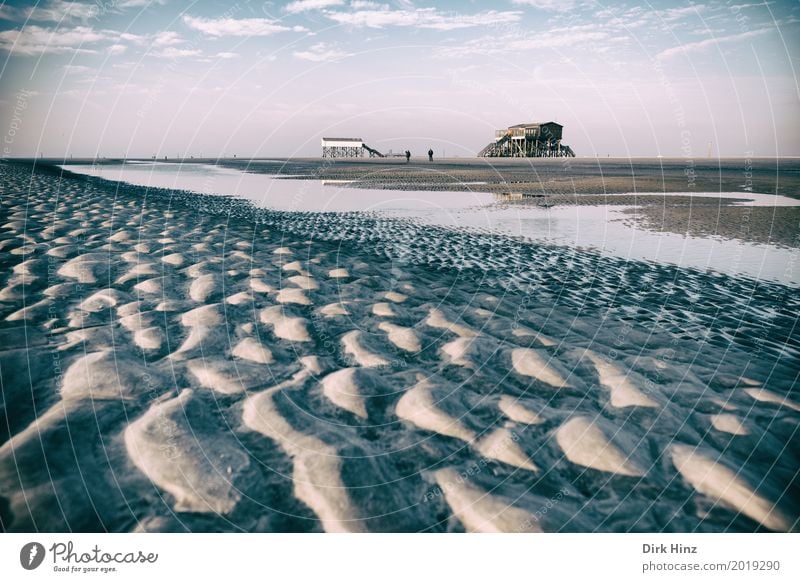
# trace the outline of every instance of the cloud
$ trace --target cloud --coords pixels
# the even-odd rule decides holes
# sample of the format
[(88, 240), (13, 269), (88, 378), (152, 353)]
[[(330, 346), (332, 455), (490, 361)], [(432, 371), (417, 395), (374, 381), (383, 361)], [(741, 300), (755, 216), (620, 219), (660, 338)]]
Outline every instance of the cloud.
[(333, 46), (323, 43), (317, 43), (305, 51), (297, 51), (292, 54), (297, 58), (314, 62), (330, 62), (351, 56), (351, 54), (343, 51)]
[(546, 35), (539, 38), (533, 38), (523, 39), (516, 41), (511, 41), (510, 51), (522, 50), (541, 49), (550, 47), (557, 48), (574, 46), (589, 45), (598, 48), (598, 43), (609, 39), (608, 33), (600, 31), (575, 31), (570, 34), (561, 34), (553, 36)]
[(164, 4), (167, 0), (98, 0), (87, 2), (83, 2), (64, 0), (51, 0), (47, 1), (35, 2), (33, 6), (10, 6), (7, 2), (0, 6), (0, 20), (5, 20), (21, 22), (46, 22), (69, 23), (80, 21), (84, 23), (105, 13), (116, 12), (128, 8), (144, 7), (154, 4)]
[(182, 49), (170, 46), (151, 54), (153, 56), (172, 59), (202, 56), (202, 51), (195, 49)]
[(695, 42), (688, 43), (670, 48), (660, 52), (656, 55), (656, 59), (663, 60), (693, 52), (699, 52), (709, 48), (724, 44), (734, 43), (763, 35), (774, 30), (769, 28), (764, 28), (737, 34), (717, 37)]
[(185, 42), (176, 31), (162, 31), (157, 33), (156, 33), (152, 41), (153, 46), (159, 47), (172, 46)]
[(169, 46), (175, 46), (186, 42), (178, 33), (171, 31), (161, 31), (150, 34), (145, 34), (119, 33), (117, 40), (121, 41), (142, 47), (152, 47), (161, 48)]
[(78, 26), (71, 28), (47, 28), (35, 25), (30, 25), (18, 30), (8, 30), (0, 32), (0, 50), (11, 52), (17, 55), (32, 55), (50, 53), (66, 53), (70, 52), (91, 53), (96, 51), (84, 48), (83, 45), (92, 44), (113, 39), (111, 33), (107, 31), (98, 31), (86, 26)]
[(340, 6), (344, 4), (344, 0), (295, 0), (286, 5), (285, 10), (290, 13), (297, 13), (328, 8), (336, 6)]
[(5, 20), (12, 21), (18, 19), (18, 9), (14, 7), (10, 6), (6, 4), (2, 4), (0, 7), (0, 20)]
[(238, 58), (240, 55), (236, 53), (230, 52), (220, 52), (215, 55), (219, 59), (229, 59)]
[(69, 2), (61, 0), (53, 0), (41, 6), (38, 5), (31, 9), (28, 18), (35, 21), (62, 22), (76, 20), (86, 21), (96, 16), (100, 10), (99, 3), (91, 2), (92, 3)]
[(542, 10), (562, 12), (570, 10), (575, 6), (575, 0), (512, 0), (512, 3), (516, 5), (521, 5), (528, 6)]
[(437, 50), (436, 54), (441, 57), (462, 57), (478, 55), (490, 55), (523, 54), (527, 51), (536, 51), (549, 50), (562, 51), (566, 48), (587, 47), (595, 52), (603, 50), (611, 43), (621, 42), (625, 40), (591, 25), (576, 25), (568, 27), (561, 27), (535, 33), (511, 33), (499, 35), (485, 36), (443, 47)]
[(127, 8), (146, 7), (155, 4), (162, 5), (166, 3), (166, 0), (117, 0), (115, 6), (122, 9)]
[(167, 51), (168, 48), (172, 48), (185, 42), (176, 32), (164, 31), (147, 35), (140, 35), (109, 30), (99, 30), (83, 25), (68, 27), (29, 25), (17, 30), (0, 31), (0, 50), (26, 56), (44, 54), (74, 53), (89, 54), (97, 53), (100, 49), (86, 46), (106, 42), (112, 43), (103, 50), (113, 57), (125, 53), (131, 45), (155, 48), (154, 54), (167, 57), (196, 56), (200, 51)]
[(453, 30), (474, 27), (480, 27), (517, 22), (521, 19), (522, 13), (518, 11), (497, 11), (493, 10), (470, 14), (463, 14), (448, 12), (441, 12), (435, 8), (413, 8), (397, 10), (390, 9), (387, 5), (372, 9), (356, 10), (351, 12), (333, 11), (324, 12), (326, 16), (338, 23), (357, 27), (380, 28), (392, 26), (403, 27), (412, 27), (420, 29)]
[(281, 24), (277, 21), (272, 19), (258, 18), (235, 19), (231, 18), (213, 19), (208, 19), (184, 15), (183, 20), (186, 25), (211, 37), (240, 36), (248, 37), (255, 36), (266, 36), (282, 32), (292, 31), (301, 32), (307, 30), (302, 27), (289, 27)]
[(649, 7), (636, 6), (627, 8), (618, 6), (608, 7), (594, 12), (594, 23), (599, 27), (620, 30), (629, 30), (646, 27), (671, 30), (679, 25), (682, 21), (703, 15), (709, 9), (704, 5), (694, 4), (680, 7), (660, 9), (656, 9)]
[(702, 5), (689, 5), (682, 7), (672, 8), (656, 11), (657, 15), (667, 21), (672, 21), (681, 19), (685, 16), (699, 15), (701, 12), (705, 11), (706, 7)]
[(351, 9), (374, 9), (381, 8), (381, 5), (379, 3), (369, 0), (351, 0), (350, 5)]
[(130, 33), (122, 33), (119, 35), (119, 39), (137, 44), (143, 44), (149, 42), (147, 37)]
[(97, 3), (68, 2), (63, 0), (52, 0), (48, 2), (35, 3), (37, 5), (26, 7), (3, 7), (4, 18), (8, 20), (46, 22), (68, 22), (80, 20), (84, 22), (96, 16), (100, 10)]
[(67, 75), (80, 74), (84, 74), (94, 72), (94, 69), (87, 66), (80, 65), (68, 64), (63, 67), (64, 73)]

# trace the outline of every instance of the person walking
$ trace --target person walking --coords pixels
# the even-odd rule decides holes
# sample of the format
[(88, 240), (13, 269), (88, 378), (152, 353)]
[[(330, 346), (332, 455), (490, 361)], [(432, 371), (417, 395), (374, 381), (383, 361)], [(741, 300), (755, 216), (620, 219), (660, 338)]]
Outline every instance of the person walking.
[(405, 152), (405, 156), (408, 164), (410, 162), (411, 152), (408, 150), (406, 150)]
[(429, 149), (428, 152), (429, 161), (432, 162), (433, 160), (433, 155), (434, 153), (432, 149)]

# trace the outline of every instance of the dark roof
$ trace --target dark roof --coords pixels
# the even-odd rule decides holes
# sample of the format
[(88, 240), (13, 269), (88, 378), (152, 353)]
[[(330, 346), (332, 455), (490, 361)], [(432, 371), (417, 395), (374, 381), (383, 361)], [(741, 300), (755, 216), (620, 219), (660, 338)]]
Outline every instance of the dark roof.
[(344, 141), (363, 142), (362, 138), (342, 137), (324, 137), (321, 139), (325, 140), (334, 141)]
[(525, 123), (509, 126), (509, 129), (514, 128), (518, 128), (539, 127), (545, 125), (556, 125), (563, 128), (563, 125), (551, 121), (549, 122), (539, 122)]

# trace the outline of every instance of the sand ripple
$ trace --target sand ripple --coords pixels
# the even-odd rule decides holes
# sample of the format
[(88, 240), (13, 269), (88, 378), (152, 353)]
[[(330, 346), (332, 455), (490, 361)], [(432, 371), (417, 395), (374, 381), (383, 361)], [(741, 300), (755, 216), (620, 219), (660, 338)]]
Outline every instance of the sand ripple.
[(697, 449), (683, 445), (675, 444), (670, 447), (672, 460), (681, 475), (696, 489), (714, 501), (724, 504), (775, 531), (789, 531), (791, 523), (774, 504), (755, 492), (736, 471), (710, 458)]
[(149, 411), (130, 425), (125, 432), (125, 445), (132, 461), (154, 484), (170, 493), (175, 499), (175, 511), (209, 512), (224, 514), (232, 511), (242, 496), (232, 482), (250, 465), (248, 456), (241, 448), (235, 438), (219, 430), (211, 431), (209, 425), (212, 421), (210, 415), (194, 396), (192, 390), (186, 389), (177, 397), (153, 406)]
[(346, 488), (341, 479), (341, 461), (334, 448), (315, 437), (295, 430), (280, 413), (274, 402), (274, 390), (269, 390), (248, 399), (245, 405), (243, 418), (246, 425), (250, 428), (261, 433), (274, 441), (292, 457), (294, 465), (293, 478), (295, 495), (312, 509), (320, 519), (325, 532), (359, 532), (365, 530), (349, 497)]
[(620, 475), (633, 476), (643, 476), (643, 471), (624, 453), (609, 440), (601, 429), (591, 419), (584, 417), (575, 417), (564, 424), (556, 431), (556, 440), (566, 456), (571, 462), (588, 468)]

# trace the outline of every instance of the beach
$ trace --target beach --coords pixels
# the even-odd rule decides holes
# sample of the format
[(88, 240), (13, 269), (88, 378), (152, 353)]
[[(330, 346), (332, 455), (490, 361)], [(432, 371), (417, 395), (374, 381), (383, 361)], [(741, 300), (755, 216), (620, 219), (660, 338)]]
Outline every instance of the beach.
[[(2, 162), (0, 344), (4, 423), (0, 423), (0, 525), (4, 531), (599, 532), (795, 531), (800, 520), (799, 459), (800, 396), (797, 392), (800, 346), (796, 323), (800, 302), (796, 285), (626, 258), (471, 229), (456, 229), (370, 213), (283, 211), (260, 207), (240, 198), (132, 185), (64, 172), (55, 165)], [(219, 165), (252, 173), (283, 174), (299, 185), (306, 179), (348, 182), (347, 187), (398, 190), (483, 192), (504, 197), (503, 205), (625, 206), (630, 219), (645, 229), (771, 245), (797, 251), (799, 207), (742, 206), (739, 199), (695, 196), (695, 192), (763, 193), (798, 198), (797, 162), (758, 161), (694, 164), (688, 176), (686, 161), (626, 163), (571, 159), (531, 163), (446, 161), (436, 164), (387, 160), (351, 162), (226, 160)]]
[[(664, 232), (740, 239), (749, 242), (778, 244), (796, 248), (800, 245), (800, 207), (743, 209), (734, 205), (735, 201), (705, 197), (704, 193), (732, 192), (776, 194), (793, 198), (800, 198), (800, 161), (788, 159), (732, 159), (710, 160), (645, 158), (641, 159), (530, 158), (526, 159), (495, 158), (482, 160), (450, 159), (430, 164), (418, 160), (411, 169), (404, 167), (404, 162), (375, 159), (363, 161), (338, 160), (334, 163), (314, 161), (291, 161), (284, 165), (225, 160), (224, 165), (252, 172), (276, 172), (307, 178), (350, 181), (352, 187), (393, 189), (477, 191), (509, 196), (509, 204), (530, 204), (533, 198), (541, 198), (554, 206), (585, 205), (638, 206), (639, 211), (629, 210), (640, 226)], [(513, 194), (526, 196), (526, 201), (513, 201)]]
[[(742, 200), (755, 193), (800, 199), (800, 160), (789, 158), (678, 159), (674, 158), (531, 158), (437, 159), (432, 163), (414, 158), (409, 165), (402, 159), (318, 159), (218, 160), (217, 159), (165, 159), (169, 163), (185, 166), (213, 164), (243, 172), (307, 181), (316, 180), (360, 189), (400, 191), (492, 193), (509, 206), (529, 206), (534, 205), (627, 207), (625, 211), (640, 228), (699, 237), (715, 236), (747, 242), (777, 245), (793, 248), (800, 246), (800, 206), (741, 206), (735, 197), (720, 199), (718, 193), (741, 193)], [(102, 160), (70, 160), (69, 164), (94, 164), (98, 167), (117, 165), (120, 159)]]

